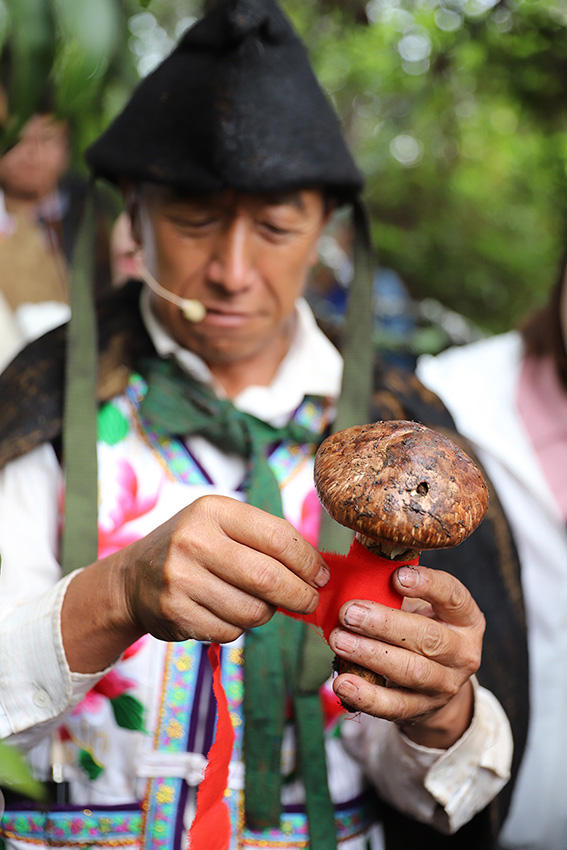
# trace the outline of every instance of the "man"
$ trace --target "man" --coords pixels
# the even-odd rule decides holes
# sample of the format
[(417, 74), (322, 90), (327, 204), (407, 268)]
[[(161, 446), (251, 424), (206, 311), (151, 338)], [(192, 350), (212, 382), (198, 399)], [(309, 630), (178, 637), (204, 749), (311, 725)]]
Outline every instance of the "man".
[[(110, 320), (119, 334), (101, 324), (102, 361), (114, 354), (111, 383), (126, 378), (126, 386), (101, 407), (98, 419), (98, 561), (60, 581), (57, 532), (62, 474), (54, 447), (22, 429), (2, 447), (18, 457), (1, 474), (0, 550), (4, 559), (2, 639), (13, 668), (6, 680), (25, 670), (16, 687), (3, 688), (0, 729), (45, 766), (50, 733), (56, 729), (57, 772), (70, 784), (70, 806), (52, 807), (41, 817), (11, 807), (3, 819), (3, 835), (12, 841), (108, 843), (177, 847), (194, 811), (195, 793), (213, 736), (216, 717), (205, 641), (231, 642), (222, 652), (222, 672), (235, 735), (225, 800), (231, 811), (232, 847), (349, 847), (380, 846), (377, 804), (369, 795), (362, 771), (369, 771), (380, 794), (407, 813), (447, 832), (455, 830), (486, 805), (507, 780), (511, 750), (507, 721), (494, 697), (470, 681), (479, 663), (484, 619), (465, 587), (448, 574), (401, 567), (393, 582), (403, 597), (424, 599), (430, 616), (391, 610), (374, 602), (347, 603), (331, 639), (332, 650), (380, 672), (398, 687), (374, 687), (353, 675), (338, 676), (332, 687), (349, 705), (372, 716), (363, 733), (373, 742), (352, 759), (333, 730), (337, 705), (329, 683), (319, 695), (320, 669), (311, 674), (304, 629), (274, 611), (312, 612), (330, 574), (322, 556), (299, 535), (313, 539), (320, 514), (312, 486), (313, 451), (333, 421), (343, 363), (300, 299), (322, 230), (335, 203), (356, 199), (362, 182), (295, 34), (275, 3), (235, 0), (222, 3), (186, 34), (177, 49), (138, 89), (124, 111), (87, 154), (93, 173), (122, 184), (136, 242), (143, 248), (146, 281), (138, 319), (128, 288), (119, 291)], [(59, 446), (59, 390), (43, 431)], [(114, 343), (127, 337), (128, 359), (117, 357)], [(344, 722), (349, 738), (358, 738), (356, 720)]]

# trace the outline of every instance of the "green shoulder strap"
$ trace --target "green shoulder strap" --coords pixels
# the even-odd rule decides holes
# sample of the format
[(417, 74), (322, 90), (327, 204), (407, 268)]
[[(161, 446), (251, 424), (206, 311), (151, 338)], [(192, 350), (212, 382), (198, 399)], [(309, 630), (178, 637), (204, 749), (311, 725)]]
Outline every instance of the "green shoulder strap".
[[(372, 392), (374, 355), (373, 336), (374, 325), (373, 292), (376, 269), (375, 258), (371, 244), (368, 217), (365, 207), (360, 201), (356, 201), (353, 208), (354, 230), (354, 245), (353, 254), (354, 274), (350, 290), (341, 348), (344, 364), (341, 392), (333, 428), (334, 432), (356, 425), (367, 424), (370, 413), (370, 401)], [(322, 517), (320, 548), (329, 551), (344, 554), (348, 552), (353, 536), (352, 532), (334, 521), (325, 511)]]
[[(344, 363), (341, 392), (333, 426), (335, 432), (354, 425), (364, 424), (368, 422), (373, 381), (374, 348), (373, 343), (374, 316), (373, 303), (373, 292), (376, 264), (371, 242), (367, 212), (362, 203), (358, 201), (353, 206), (354, 246), (353, 255), (354, 275), (350, 290), (343, 337), (342, 352)], [(329, 647), (313, 629), (308, 627), (302, 649), (299, 676), (299, 689), (307, 693), (312, 692), (325, 681), (330, 672), (333, 654)], [(323, 510), (319, 544), (320, 550), (347, 554), (353, 538), (352, 531), (338, 524)]]
[(98, 350), (94, 301), (92, 287), (94, 260), (95, 209), (93, 184), (87, 190), (82, 224), (79, 230), (72, 260), (70, 301), (71, 307), (66, 356), (65, 391), (63, 430), (63, 454), (66, 479), (65, 494), (65, 525), (63, 533), (61, 563), (64, 575), (97, 559), (97, 461), (96, 456), (97, 400), (96, 387)]

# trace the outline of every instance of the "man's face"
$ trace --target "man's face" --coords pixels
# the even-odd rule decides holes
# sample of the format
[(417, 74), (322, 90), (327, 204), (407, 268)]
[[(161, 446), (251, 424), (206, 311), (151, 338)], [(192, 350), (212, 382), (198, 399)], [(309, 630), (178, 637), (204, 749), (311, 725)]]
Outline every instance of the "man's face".
[(200, 300), (206, 308), (205, 320), (193, 324), (183, 317), (178, 307), (158, 297), (154, 298), (154, 309), (161, 320), (180, 344), (200, 355), (212, 369), (274, 362), (277, 366), (287, 351), (294, 324), (294, 304), (304, 287), (310, 269), (317, 259), (316, 246), (327, 217), (322, 192), (315, 190), (305, 190), (278, 196), (248, 195), (227, 191), (217, 196), (197, 199), (177, 196), (169, 189), (146, 185), (133, 209), (134, 234), (141, 241), (147, 267), (163, 287), (181, 297)]
[(8, 196), (28, 200), (40, 200), (55, 190), (58, 182), (68, 166), (68, 130), (64, 123), (56, 121), (49, 115), (36, 115), (25, 124), (20, 134), (19, 140), (0, 160), (0, 184)]

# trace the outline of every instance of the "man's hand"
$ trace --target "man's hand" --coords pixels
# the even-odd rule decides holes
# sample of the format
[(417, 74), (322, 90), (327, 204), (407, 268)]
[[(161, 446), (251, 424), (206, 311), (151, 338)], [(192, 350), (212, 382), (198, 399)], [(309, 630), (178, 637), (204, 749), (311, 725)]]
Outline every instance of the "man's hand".
[(400, 567), (393, 575), (394, 588), (406, 598), (401, 612), (370, 601), (350, 601), (342, 606), (338, 617), (343, 628), (334, 629), (329, 643), (337, 655), (355, 662), (386, 677), (386, 687), (375, 686), (352, 674), (341, 674), (334, 682), (335, 692), (354, 708), (366, 713), (397, 722), (411, 740), (429, 747), (447, 748), (459, 739), (471, 722), (473, 709), (471, 677), (479, 667), (485, 623), (484, 617), (467, 589), (450, 574), (421, 567)]
[(178, 641), (190, 638), (223, 642), (232, 641), (245, 630), (268, 622), (278, 606), (299, 613), (310, 613), (318, 603), (317, 589), (327, 583), (329, 571), (321, 555), (303, 539), (289, 523), (236, 500), (220, 496), (208, 496), (197, 500), (144, 538), (79, 573), (67, 589), (62, 612), (62, 627), (65, 650), (70, 668), (77, 672), (96, 672), (113, 661), (132, 642), (147, 632), (160, 639)]

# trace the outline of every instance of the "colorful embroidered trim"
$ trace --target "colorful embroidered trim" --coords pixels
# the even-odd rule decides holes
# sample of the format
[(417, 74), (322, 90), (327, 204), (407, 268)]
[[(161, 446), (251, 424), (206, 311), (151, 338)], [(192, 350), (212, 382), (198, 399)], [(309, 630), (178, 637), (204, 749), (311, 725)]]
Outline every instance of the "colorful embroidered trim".
[(243, 679), (242, 668), (244, 663), (242, 646), (229, 646), (224, 648), (222, 656), (222, 682), (225, 692), (234, 733), (234, 740), (232, 762), (241, 762), (243, 749)]
[[(307, 818), (305, 813), (284, 811), (281, 816), (279, 829), (267, 830), (261, 833), (252, 832), (244, 828), (241, 834), (237, 840), (233, 839), (229, 850), (240, 850), (240, 848), (288, 848), (295, 850), (309, 847), (309, 839)], [(343, 842), (365, 833), (376, 820), (375, 805), (369, 796), (363, 796), (358, 800), (335, 811), (335, 821), (337, 833), (337, 843)], [(225, 799), (232, 809), (238, 796), (234, 794)], [(230, 811), (233, 818), (236, 812)]]
[[(206, 485), (211, 483), (205, 471), (199, 465), (181, 441), (159, 429), (152, 429), (145, 420), (140, 417), (139, 408), (147, 390), (146, 381), (139, 375), (133, 372), (126, 390), (126, 395), (133, 407), (137, 417), (142, 424), (141, 434), (165, 465), (168, 472), (181, 483), (192, 485)], [(268, 460), (281, 487), (283, 487), (306, 457), (313, 455), (313, 446), (298, 446), (287, 441), (276, 448)], [(322, 433), (328, 425), (330, 409), (321, 399), (306, 398), (296, 411), (294, 418), (299, 424)]]
[[(5, 838), (31, 844), (43, 844), (56, 847), (70, 846), (75, 847), (100, 846), (127, 847), (139, 843), (142, 826), (142, 816), (140, 810), (109, 807), (75, 808), (67, 807), (56, 812), (42, 813), (34, 811), (6, 811), (0, 822), (0, 834)], [(295, 850), (309, 847), (306, 815), (301, 813), (283, 813), (280, 830), (272, 830), (259, 834), (244, 830), (239, 838), (235, 829), (230, 849), (283, 847)], [(372, 800), (363, 799), (336, 812), (335, 819), (339, 843), (355, 837), (366, 831), (374, 821)], [(225, 799), (231, 811), (231, 819), (234, 825), (240, 821), (239, 793), (226, 791)]]
[(161, 430), (152, 429), (146, 421), (139, 416), (139, 407), (147, 391), (147, 384), (139, 374), (132, 373), (126, 391), (126, 395), (134, 410), (137, 418), (142, 424), (140, 431), (141, 435), (161, 460), (169, 474), (175, 479), (189, 485), (202, 485), (211, 483), (182, 443)]
[(139, 808), (111, 807), (96, 807), (90, 808), (78, 808), (66, 807), (60, 810), (47, 812), (6, 810), (0, 821), (0, 835), (11, 840), (16, 840), (32, 844), (45, 844), (49, 846), (88, 846), (92, 845), (127, 846), (137, 844), (140, 839), (142, 816)]
[[(196, 661), (201, 645), (193, 640), (180, 643), (168, 643), (160, 704), (160, 713), (154, 740), (154, 749), (169, 752), (185, 752), (198, 665)], [(186, 795), (186, 786), (182, 778), (155, 777), (148, 781), (143, 805), (144, 815), (142, 849), (147, 850), (157, 850), (179, 846), (180, 831), (182, 827), (183, 811)]]

